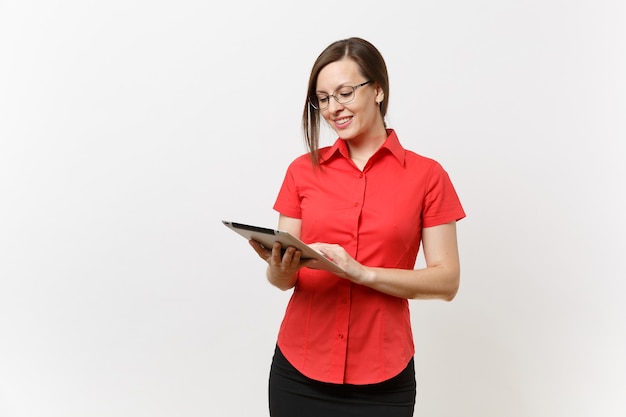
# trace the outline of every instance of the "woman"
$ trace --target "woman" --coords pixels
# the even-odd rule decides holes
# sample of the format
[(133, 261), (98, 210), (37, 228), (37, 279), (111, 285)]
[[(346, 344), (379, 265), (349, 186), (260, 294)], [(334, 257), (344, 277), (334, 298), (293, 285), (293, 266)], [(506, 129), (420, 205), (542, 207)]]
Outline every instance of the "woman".
[[(384, 120), (389, 102), (389, 84), (385, 60), (372, 44), (358, 37), (332, 42), (319, 56), (312, 67), (302, 121), (309, 152), (290, 163), (274, 207), (280, 213), (278, 228), (289, 232), (315, 248), (340, 266), (344, 272), (338, 275), (315, 268), (314, 261), (300, 259), (300, 252), (290, 247), (282, 255), (280, 243), (269, 249), (253, 241), (249, 242), (260, 257), (268, 262), (267, 275), (269, 282), (283, 290), (294, 289), (281, 325), (270, 372), (269, 389), (270, 414), (275, 417), (338, 416), (413, 416), (416, 388), (413, 358), (414, 350), (408, 299), (453, 299), (458, 289), (460, 272), (455, 222), (466, 216), (450, 179), (439, 163), (402, 148), (394, 130), (387, 127)], [(318, 149), (321, 117), (339, 135), (334, 145)], [(421, 242), (427, 267), (413, 269)]]

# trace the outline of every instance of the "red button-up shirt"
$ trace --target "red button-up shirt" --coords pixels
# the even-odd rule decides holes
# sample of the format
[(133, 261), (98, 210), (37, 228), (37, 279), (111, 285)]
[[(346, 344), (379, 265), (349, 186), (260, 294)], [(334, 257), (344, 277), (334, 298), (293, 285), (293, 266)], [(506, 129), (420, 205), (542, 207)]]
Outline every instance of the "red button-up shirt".
[[(435, 226), (463, 218), (465, 214), (447, 172), (435, 161), (404, 149), (399, 142), (394, 130), (388, 129), (388, 139), (361, 171), (351, 161), (345, 140), (338, 139), (333, 146), (320, 149), (321, 169), (313, 168), (309, 155), (302, 155), (290, 164), (273, 209), (287, 216), (302, 220), (301, 238), (305, 243), (322, 242), (340, 244), (355, 259), (366, 266), (408, 269), (414, 268), (421, 240), (421, 228)], [(309, 378), (332, 383), (369, 384), (384, 381), (396, 375), (404, 369), (414, 353), (414, 348), (408, 300), (388, 295), (354, 283), (325, 271), (301, 268), (278, 335), (278, 345), (291, 364)]]

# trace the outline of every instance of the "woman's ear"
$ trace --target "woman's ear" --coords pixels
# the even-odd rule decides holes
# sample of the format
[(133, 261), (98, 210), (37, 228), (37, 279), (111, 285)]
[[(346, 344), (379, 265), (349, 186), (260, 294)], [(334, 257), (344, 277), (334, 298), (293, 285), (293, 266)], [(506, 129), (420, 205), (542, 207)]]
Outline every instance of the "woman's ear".
[(376, 89), (376, 98), (375, 100), (377, 104), (380, 104), (384, 99), (384, 92), (383, 90), (379, 85)]

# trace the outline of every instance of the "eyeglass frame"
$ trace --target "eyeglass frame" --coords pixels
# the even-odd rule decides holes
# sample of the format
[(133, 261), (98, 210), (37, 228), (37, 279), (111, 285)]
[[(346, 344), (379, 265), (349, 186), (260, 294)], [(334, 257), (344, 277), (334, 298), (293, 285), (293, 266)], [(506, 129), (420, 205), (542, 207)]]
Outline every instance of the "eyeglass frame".
[[(356, 95), (356, 90), (364, 86), (373, 82), (373, 80), (369, 80), (355, 86), (343, 86), (339, 88), (352, 88), (352, 93), (353, 95), (351, 99), (345, 102), (341, 102), (334, 94), (328, 94), (327, 96), (328, 100), (330, 97), (334, 98), (337, 103), (342, 104), (349, 104), (355, 99)], [(311, 95), (308, 99), (309, 104), (316, 110), (326, 110), (330, 105), (330, 99), (327, 105), (324, 107), (318, 107), (313, 104), (312, 97)], [(319, 102), (319, 98), (315, 95), (317, 101)]]

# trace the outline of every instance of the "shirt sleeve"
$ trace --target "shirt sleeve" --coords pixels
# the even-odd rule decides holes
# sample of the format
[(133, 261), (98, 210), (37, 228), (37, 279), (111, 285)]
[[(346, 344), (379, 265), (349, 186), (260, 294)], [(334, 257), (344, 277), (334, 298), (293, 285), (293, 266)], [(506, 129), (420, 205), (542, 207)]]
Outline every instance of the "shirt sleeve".
[(424, 206), (422, 223), (424, 227), (431, 227), (447, 223), (453, 221), (458, 221), (466, 216), (456, 191), (447, 173), (440, 164), (435, 162), (428, 177), (428, 183), (424, 200)]
[(299, 219), (302, 219), (302, 212), (300, 202), (301, 201), (298, 190), (295, 172), (297, 168), (294, 161), (288, 168), (274, 205), (273, 208), (278, 212), (286, 216)]

